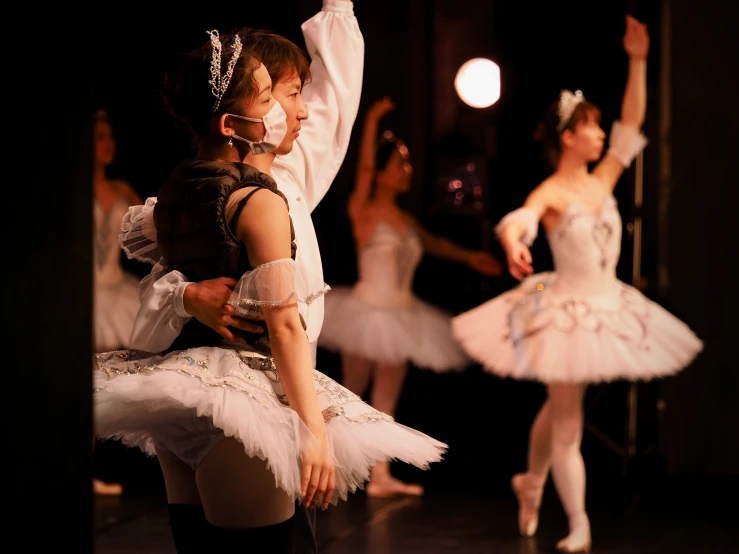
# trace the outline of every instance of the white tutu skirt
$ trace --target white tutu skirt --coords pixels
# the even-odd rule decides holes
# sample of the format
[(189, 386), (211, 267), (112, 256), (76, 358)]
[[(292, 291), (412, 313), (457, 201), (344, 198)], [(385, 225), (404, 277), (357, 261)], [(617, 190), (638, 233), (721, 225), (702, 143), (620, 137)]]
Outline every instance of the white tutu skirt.
[(647, 380), (673, 374), (686, 367), (703, 348), (703, 344), (687, 325), (632, 287), (617, 280), (611, 293), (586, 296), (575, 296), (556, 292), (556, 273), (551, 272), (534, 275), (524, 280), (521, 285), (453, 319), (454, 334), (468, 353), (488, 371), (502, 377), (545, 382), (591, 383), (618, 380)]
[[(95, 433), (100, 438), (117, 438), (129, 446), (137, 446), (150, 455), (155, 455), (155, 444), (166, 443), (168, 435), (183, 437), (182, 421), (197, 421), (194, 416), (210, 418), (217, 429), (241, 442), (247, 455), (265, 460), (275, 477), (276, 484), (295, 499), (300, 498), (301, 466), (300, 451), (314, 439), (295, 411), (289, 407), (272, 359), (253, 352), (227, 348), (200, 347), (158, 356), (125, 350), (96, 355), (94, 377)], [(424, 469), (442, 459), (446, 445), (420, 432), (396, 423), (391, 417), (378, 411), (322, 373), (314, 371), (314, 383), (326, 425), (330, 447), (336, 468), (336, 500), (346, 498), (369, 479), (370, 468), (382, 461), (400, 460)]]
[(374, 307), (366, 304), (353, 293), (352, 287), (336, 287), (326, 296), (324, 307), (325, 312), (324, 321), (318, 344), (325, 349), (363, 357), (372, 361), (396, 364), (412, 362), (415, 366), (440, 372), (463, 369), (472, 363), (452, 336), (451, 315), (414, 297), (408, 308)]
[(94, 297), (94, 352), (102, 352), (120, 348), (127, 348), (130, 344), (130, 336), (140, 304), (139, 297), (139, 278), (125, 272), (122, 280), (115, 285), (105, 286), (100, 285), (95, 288)]

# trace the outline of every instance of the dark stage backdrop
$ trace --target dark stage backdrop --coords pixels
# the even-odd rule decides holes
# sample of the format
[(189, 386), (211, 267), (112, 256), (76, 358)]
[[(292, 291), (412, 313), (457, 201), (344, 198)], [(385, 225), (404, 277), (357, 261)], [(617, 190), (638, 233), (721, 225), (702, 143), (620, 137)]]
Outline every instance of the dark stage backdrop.
[(90, 77), (89, 46), (82, 25), (72, 20), (60, 27), (64, 15), (46, 7), (43, 18), (36, 13), (31, 17), (22, 6), (17, 6), (6, 39), (13, 53), (5, 63), (4, 92), (8, 102), (3, 124), (7, 130), (2, 243), (2, 344), (8, 360), (2, 404), (3, 454), (10, 515), (2, 527), (5, 538), (28, 552), (49, 552), (63, 548), (82, 554), (92, 552), (92, 494), (90, 476), (92, 445), (91, 395), (92, 265), (92, 134), (90, 130), (93, 89)]
[(666, 149), (670, 154), (664, 194), (669, 202), (666, 207), (665, 244), (661, 257), (666, 303), (681, 317), (690, 322), (705, 341), (705, 350), (690, 370), (666, 383), (668, 409), (664, 427), (664, 444), (671, 473), (697, 475), (739, 475), (739, 450), (733, 437), (739, 424), (739, 405), (735, 402), (739, 391), (739, 365), (736, 352), (736, 339), (739, 334), (739, 297), (732, 268), (739, 237), (737, 218), (739, 172), (736, 160), (739, 143), (736, 131), (739, 126), (739, 77), (739, 40), (731, 22), (739, 15), (738, 4), (717, 5), (674, 1), (668, 4), (669, 10), (665, 14), (671, 25), (671, 88)]

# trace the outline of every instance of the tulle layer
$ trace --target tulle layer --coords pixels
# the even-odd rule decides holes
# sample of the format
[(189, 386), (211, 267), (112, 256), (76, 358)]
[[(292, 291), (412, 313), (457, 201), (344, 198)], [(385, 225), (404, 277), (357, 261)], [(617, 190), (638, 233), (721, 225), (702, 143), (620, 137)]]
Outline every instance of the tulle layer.
[[(117, 438), (130, 446), (137, 446), (150, 455), (155, 455), (154, 445), (158, 437), (181, 425), (183, 412), (211, 418), (214, 426), (243, 443), (246, 454), (266, 460), (278, 486), (296, 499), (300, 497), (300, 452), (313, 438), (296, 413), (289, 406), (272, 360), (256, 353), (225, 348), (195, 348), (162, 356), (152, 356), (132, 351), (116, 351), (96, 356), (94, 404), (96, 436), (103, 438)], [(420, 432), (398, 424), (389, 416), (374, 409), (348, 390), (318, 371), (314, 371), (314, 383), (326, 425), (330, 445), (336, 468), (336, 499), (344, 499), (368, 480), (370, 469), (379, 462), (397, 459), (427, 470), (430, 463), (440, 461), (447, 446)]]
[(96, 286), (94, 294), (94, 316), (93, 320), (94, 338), (94, 351), (99, 352), (129, 347), (131, 331), (140, 305), (138, 290), (139, 282), (137, 277), (125, 273), (123, 278), (117, 285), (103, 286)]
[(633, 380), (646, 380), (673, 374), (686, 367), (703, 348), (703, 344), (687, 325), (633, 288), (619, 281), (615, 281), (612, 293), (586, 296), (575, 296), (556, 293), (556, 273), (544, 273), (530, 276), (520, 286), (452, 319), (454, 335), (471, 357), (483, 365), (484, 369), (499, 376), (548, 382), (606, 382), (620, 379)]
[(119, 236), (120, 245), (129, 259), (136, 259), (146, 263), (155, 264), (160, 261), (161, 255), (157, 242), (157, 231), (154, 222), (153, 213), (157, 201), (156, 197), (146, 198), (145, 205), (130, 206), (121, 223), (121, 232)]
[(408, 308), (377, 307), (369, 306), (354, 295), (351, 287), (336, 287), (326, 297), (324, 323), (317, 344), (331, 351), (339, 351), (377, 361), (389, 363), (400, 363), (411, 362), (418, 367), (440, 372), (463, 369), (470, 364), (470, 360), (452, 336), (451, 315), (416, 298), (412, 299)]
[(236, 315), (249, 319), (258, 319), (262, 317), (262, 308), (267, 307), (274, 307), (297, 303), (300, 312), (306, 322), (310, 321), (310, 311), (309, 306), (317, 299), (325, 295), (331, 288), (323, 282), (321, 277), (311, 273), (291, 259), (287, 258), (263, 264), (243, 274), (233, 291), (228, 303), (234, 307)]

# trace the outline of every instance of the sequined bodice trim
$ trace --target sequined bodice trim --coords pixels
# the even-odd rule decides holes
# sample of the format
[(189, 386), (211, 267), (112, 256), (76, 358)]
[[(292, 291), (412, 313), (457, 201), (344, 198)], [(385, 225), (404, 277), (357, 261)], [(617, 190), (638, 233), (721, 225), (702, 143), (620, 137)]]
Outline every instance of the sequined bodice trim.
[(555, 270), (558, 276), (557, 287), (573, 287), (584, 292), (590, 293), (607, 290), (615, 280), (616, 267), (620, 254), (622, 223), (615, 198), (609, 195), (605, 200), (599, 214), (593, 214), (581, 205), (576, 203), (571, 203), (556, 228), (547, 235), (554, 261)]

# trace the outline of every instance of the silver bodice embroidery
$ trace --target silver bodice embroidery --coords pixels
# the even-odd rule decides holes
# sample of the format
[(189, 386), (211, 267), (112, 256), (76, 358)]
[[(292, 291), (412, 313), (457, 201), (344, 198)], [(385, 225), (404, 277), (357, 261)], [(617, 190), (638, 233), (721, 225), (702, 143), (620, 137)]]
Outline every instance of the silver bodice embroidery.
[(556, 286), (559, 293), (568, 290), (582, 294), (610, 292), (616, 281), (616, 268), (620, 254), (622, 227), (622, 223), (615, 198), (609, 195), (605, 200), (599, 214), (592, 214), (579, 204), (571, 203), (567, 208), (559, 224), (547, 237), (552, 254), (557, 278)]

